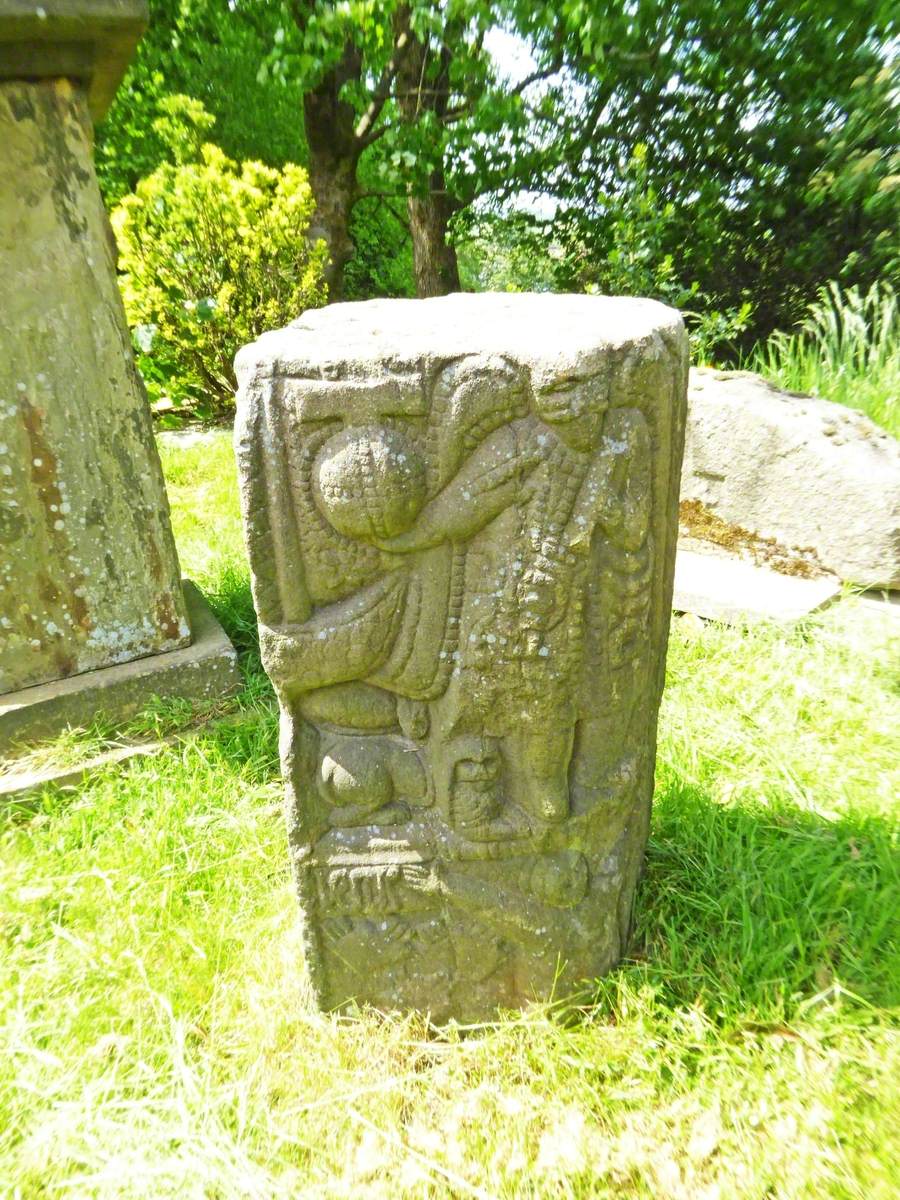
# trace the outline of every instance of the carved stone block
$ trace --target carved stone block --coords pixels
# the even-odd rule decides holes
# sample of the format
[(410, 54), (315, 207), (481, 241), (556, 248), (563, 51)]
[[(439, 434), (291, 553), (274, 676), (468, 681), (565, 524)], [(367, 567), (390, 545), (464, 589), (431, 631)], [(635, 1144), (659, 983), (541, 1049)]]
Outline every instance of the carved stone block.
[(91, 118), (97, 123), (104, 117), (130, 61), (136, 45), (150, 18), (146, 0), (0, 0), (0, 78), (32, 81), (67, 78), (83, 85)]
[(326, 1008), (354, 999), (383, 1008), (421, 1008), (437, 1019), (477, 1020), (600, 975), (623, 953), (647, 831), (671, 594), (686, 392), (687, 344), (679, 314), (651, 301), (587, 296), (487, 295), (337, 305), (312, 313), (240, 351), (236, 449), (264, 663), (279, 696), (291, 853), (305, 921), (306, 954), (316, 994)]

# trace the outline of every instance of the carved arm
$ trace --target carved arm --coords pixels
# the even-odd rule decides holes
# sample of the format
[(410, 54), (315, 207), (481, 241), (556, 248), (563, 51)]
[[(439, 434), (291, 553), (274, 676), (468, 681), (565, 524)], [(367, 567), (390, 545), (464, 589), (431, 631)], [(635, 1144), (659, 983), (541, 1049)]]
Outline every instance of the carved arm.
[(378, 543), (383, 550), (402, 553), (429, 548), (446, 541), (461, 542), (470, 539), (516, 501), (523, 476), (536, 464), (524, 460), (514, 426), (505, 426), (486, 439), (463, 465), (453, 479), (424, 507), (412, 529), (405, 533)]

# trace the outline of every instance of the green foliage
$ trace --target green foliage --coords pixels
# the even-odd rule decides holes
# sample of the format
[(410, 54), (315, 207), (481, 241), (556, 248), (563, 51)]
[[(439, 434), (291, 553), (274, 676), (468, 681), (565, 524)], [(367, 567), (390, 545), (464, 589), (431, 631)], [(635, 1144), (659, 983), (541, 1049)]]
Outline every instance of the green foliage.
[[(253, 160), (278, 168), (288, 161), (305, 165), (307, 158), (303, 119), (303, 91), (296, 80), (275, 77), (263, 67), (281, 26), (278, 5), (259, 5), (253, 0), (151, 0), (151, 22), (106, 120), (97, 131), (95, 158), (102, 193), (111, 208), (163, 163), (196, 160), (210, 124), (215, 118), (214, 142), (233, 160)], [(411, 256), (407, 234), (386, 207), (365, 201), (352, 219), (357, 252), (349, 270), (348, 293), (353, 296), (409, 294), (411, 287)], [(157, 349), (151, 357), (141, 357), (140, 367), (152, 389), (165, 391), (175, 369)], [(372, 170), (363, 171), (363, 187), (379, 187)], [(191, 119), (191, 105), (203, 116), (199, 125)]]
[(541, 5), (519, 22), (544, 63), (563, 45), (569, 72), (548, 85), (556, 116), (532, 122), (530, 165), (559, 203), (559, 220), (589, 261), (606, 263), (610, 253), (610, 229), (624, 184), (623, 169), (638, 146), (647, 146), (647, 173), (659, 206), (669, 212), (656, 261), (671, 255), (675, 277), (685, 289), (695, 284), (711, 309), (726, 313), (752, 301), (752, 325), (742, 342), (796, 321), (824, 278), (864, 287), (897, 271), (900, 200), (897, 131), (899, 124), (897, 67), (885, 64), (900, 27), (897, 6), (869, 0), (832, 0), (795, 4), (749, 0), (637, 0), (636, 4), (596, 6), (573, 0), (558, 7), (555, 18)]
[(306, 152), (302, 119), (302, 92), (296, 87), (258, 78), (260, 66), (277, 26), (277, 7), (249, 0), (150, 0), (150, 23), (107, 116), (96, 132), (95, 160), (102, 193), (110, 208), (166, 159), (170, 145), (153, 126), (169, 96), (181, 94), (196, 98), (216, 120), (216, 142), (230, 158), (258, 160), (275, 167), (287, 162), (305, 163)]
[[(898, 28), (896, 9), (878, 0), (833, 0), (789, 6), (745, 0), (640, 0), (628, 5), (471, 0), (333, 4), (315, 0), (260, 5), (248, 0), (153, 0), (151, 27), (98, 144), (98, 167), (106, 196), (117, 198), (157, 167), (166, 150), (153, 125), (165, 95), (180, 92), (199, 99), (217, 118), (217, 142), (231, 158), (304, 162), (303, 96), (326, 80), (334, 98), (351, 106), (365, 188), (404, 203), (407, 191), (422, 196), (440, 168), (459, 237), (476, 239), (485, 214), (469, 215), (479, 196), (499, 211), (522, 191), (546, 192), (559, 207), (549, 241), (573, 257), (567, 271), (525, 245), (510, 273), (494, 258), (481, 269), (470, 262), (469, 277), (572, 286), (686, 295), (698, 346), (706, 355), (796, 321), (824, 277), (863, 287), (900, 274), (897, 64), (887, 57)], [(388, 211), (366, 203), (349, 291), (398, 293), (406, 287), (395, 271), (383, 272), (395, 240)], [(403, 109), (394, 63), (397, 29), (404, 23), (428, 47), (415, 114)], [(501, 27), (521, 35), (534, 61), (526, 68), (533, 83), (505, 81), (490, 54), (490, 34)], [(647, 188), (637, 197), (629, 172), (641, 153)]]
[(678, 308), (684, 316), (690, 337), (693, 361), (701, 365), (710, 363), (714, 356), (732, 351), (735, 340), (749, 325), (753, 309), (749, 300), (723, 311), (715, 307), (709, 296), (702, 292), (696, 279), (687, 285), (678, 275), (673, 254), (666, 251), (666, 235), (674, 217), (674, 206), (660, 202), (646, 172), (644, 148), (640, 145), (624, 174), (624, 186), (610, 206), (610, 218), (607, 226), (608, 248), (606, 259), (599, 261), (587, 274), (596, 276), (597, 282), (587, 283), (588, 292), (653, 298)]
[(150, 758), (0, 811), (0, 1178), (9, 1196), (109, 1200), (323, 1196), (551, 1198), (614, 1200), (895, 1200), (900, 1137), (897, 814), (900, 701), (890, 666), (897, 642), (891, 623), (849, 597), (791, 629), (760, 623), (745, 630), (675, 619), (669, 651), (650, 842), (630, 957), (577, 1001), (534, 1007), (477, 1031), (430, 1030), (422, 1018), (320, 1014), (311, 1008), (281, 812), (276, 707), (246, 632), (250, 596), (228, 434), (216, 434), (189, 448), (162, 447), (179, 549), (184, 568), (212, 592), (231, 632), (241, 633), (248, 682), (229, 723), (210, 727)]
[[(470, 239), (468, 278), (480, 286), (588, 286), (647, 291), (649, 282), (687, 296), (699, 353), (721, 353), (737, 338), (745, 350), (753, 339), (798, 320), (823, 278), (861, 287), (900, 277), (900, 155), (898, 140), (897, 8), (880, 0), (834, 0), (786, 5), (782, 0), (639, 0), (629, 5), (471, 0), (330, 4), (322, 0), (262, 4), (249, 0), (151, 0), (151, 25), (108, 120), (98, 133), (98, 169), (106, 197), (116, 200), (159, 165), (167, 150), (153, 126), (165, 96), (179, 92), (197, 98), (217, 119), (217, 142), (230, 158), (304, 163), (303, 97), (334, 71), (332, 96), (352, 106), (354, 128), (373, 118), (356, 148), (365, 190), (384, 193), (402, 208), (408, 190), (422, 196), (440, 166), (459, 237)], [(499, 213), (523, 191), (548, 194), (559, 207), (548, 238), (571, 262), (550, 261), (531, 242), (523, 222), (523, 250), (483, 243), (487, 261), (481, 268), (471, 259), (487, 203)], [(388, 210), (365, 200), (365, 213), (354, 218), (360, 241), (347, 283), (351, 294), (403, 292), (407, 284), (387, 262), (400, 254)], [(429, 45), (422, 72), (422, 100), (413, 117), (403, 111), (392, 66), (397, 28), (407, 17), (413, 34)], [(499, 28), (519, 34), (534, 61), (524, 68), (533, 83), (506, 81), (490, 53), (490, 35)], [(645, 153), (644, 209), (629, 192), (631, 163)]]
[(362, 199), (354, 208), (351, 220), (350, 229), (354, 252), (344, 271), (344, 297), (349, 300), (359, 300), (374, 297), (411, 297), (415, 295), (411, 242), (401, 205), (382, 198)]
[(900, 138), (896, 132), (900, 123), (900, 57), (884, 65), (875, 67), (852, 80), (844, 120), (837, 122), (824, 141), (821, 164), (811, 177), (805, 199), (817, 224), (818, 250), (827, 257), (817, 263), (821, 279), (833, 275), (844, 286), (855, 281), (866, 285), (883, 279), (900, 281)]
[[(697, 310), (695, 298), (693, 308), (684, 312), (689, 334), (693, 362), (697, 365), (713, 365), (722, 357), (731, 358), (740, 339), (750, 325), (754, 309), (750, 301), (745, 300), (740, 306), (723, 310), (711, 307)], [(695, 293), (699, 300), (701, 294)]]
[(215, 117), (206, 110), (201, 102), (187, 95), (176, 94), (163, 97), (158, 104), (159, 115), (152, 123), (152, 128), (168, 151), (176, 166), (198, 161), (202, 155), (202, 147), (207, 141), (207, 135), (216, 122)]
[[(279, 172), (258, 162), (234, 163), (213, 143), (200, 146), (198, 161), (183, 160), (194, 140), (208, 124), (200, 106), (184, 97), (168, 101), (166, 118), (157, 122), (157, 130), (170, 138), (177, 165), (165, 163), (123, 199), (111, 218), (117, 239), (126, 311), (143, 356), (139, 361), (152, 395), (164, 392), (177, 404), (202, 402), (210, 410), (231, 404), (234, 391), (233, 357), (238, 348), (268, 329), (280, 327), (308, 308), (325, 302), (322, 272), (326, 254), (322, 243), (309, 243), (307, 233), (314, 205), (305, 170), (288, 163)], [(156, 371), (146, 369), (149, 356)]]
[(565, 289), (568, 274), (562, 244), (553, 241), (553, 231), (549, 223), (524, 212), (514, 211), (503, 216), (487, 213), (470, 223), (458, 247), (461, 282), (464, 290), (517, 292), (524, 291), (552, 292)]
[(682, 310), (689, 329), (695, 361), (708, 363), (714, 355), (729, 351), (751, 321), (752, 305), (746, 298), (740, 305), (722, 312), (694, 281), (687, 285), (677, 272), (674, 254), (667, 249), (670, 228), (675, 218), (674, 204), (662, 202), (649, 170), (647, 147), (639, 143), (622, 169), (616, 191), (607, 198), (602, 253), (595, 243), (590, 250), (581, 237), (581, 224), (560, 219), (541, 223), (515, 213), (486, 223), (486, 230), (468, 249), (469, 256), (476, 252), (483, 260), (468, 276), (477, 286), (516, 290), (585, 290), (594, 294), (639, 296), (656, 299)]
[(583, 276), (597, 276), (586, 281), (602, 292), (669, 299), (677, 307), (683, 307), (696, 293), (696, 285), (685, 289), (676, 276), (673, 255), (666, 250), (667, 235), (675, 214), (674, 205), (661, 199), (650, 175), (646, 144), (638, 143), (623, 168), (616, 190), (606, 198), (606, 254), (593, 265), (587, 263), (582, 269)]
[(797, 333), (777, 332), (753, 352), (745, 364), (786, 389), (812, 394), (859, 409), (900, 438), (900, 307), (896, 293), (889, 283), (875, 284), (864, 294), (856, 287), (844, 289), (836, 281), (820, 289)]
[[(485, 0), (455, 0), (448, 5), (432, 0), (374, 2), (358, 0), (335, 4), (322, 0), (286, 0), (280, 6), (280, 22), (263, 67), (263, 76), (311, 91), (327, 79), (340, 100), (352, 106), (355, 126), (366, 128), (352, 152), (360, 154), (360, 167), (381, 191), (404, 200), (408, 190), (419, 197), (427, 194), (434, 171), (443, 172), (453, 211), (464, 208), (480, 195), (516, 182), (510, 171), (518, 147), (525, 148), (530, 116), (518, 89), (506, 86), (484, 41), (488, 32), (515, 18), (515, 3), (490, 4)], [(398, 30), (402, 27), (427, 48), (417, 82), (418, 100), (413, 112), (404, 108), (398, 86)]]

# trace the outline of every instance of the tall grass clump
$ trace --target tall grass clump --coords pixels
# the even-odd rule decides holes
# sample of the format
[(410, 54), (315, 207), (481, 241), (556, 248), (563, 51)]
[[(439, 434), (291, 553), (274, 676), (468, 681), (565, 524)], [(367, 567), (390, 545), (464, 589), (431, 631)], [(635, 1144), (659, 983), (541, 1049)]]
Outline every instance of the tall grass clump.
[(745, 365), (786, 389), (816, 395), (863, 411), (874, 421), (900, 438), (900, 307), (896, 291), (888, 282), (875, 282), (865, 294), (855, 287), (844, 289), (834, 281), (819, 289), (818, 295), (796, 333), (775, 332), (754, 351)]

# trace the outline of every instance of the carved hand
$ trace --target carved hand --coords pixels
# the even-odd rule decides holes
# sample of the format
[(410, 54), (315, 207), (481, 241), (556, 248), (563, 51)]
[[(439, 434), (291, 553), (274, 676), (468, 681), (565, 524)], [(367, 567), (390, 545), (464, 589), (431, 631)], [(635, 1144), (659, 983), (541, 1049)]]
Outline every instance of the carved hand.
[(410, 886), (427, 894), (445, 894), (447, 890), (444, 878), (442, 865), (435, 860), (428, 864), (404, 864), (402, 870), (403, 879)]
[(426, 522), (420, 515), (419, 522), (413, 528), (403, 533), (388, 538), (375, 540), (375, 545), (381, 550), (392, 553), (409, 553), (419, 550), (429, 548), (444, 540), (441, 534), (429, 529)]

